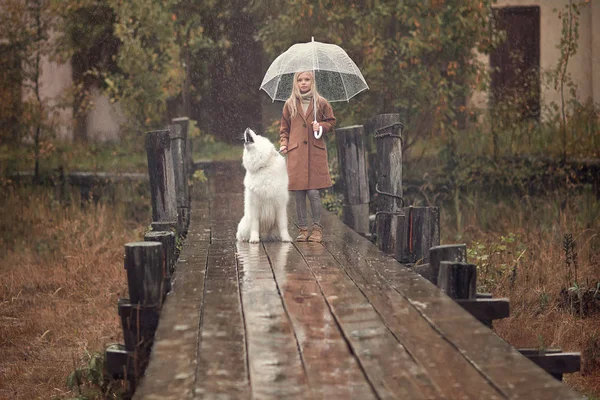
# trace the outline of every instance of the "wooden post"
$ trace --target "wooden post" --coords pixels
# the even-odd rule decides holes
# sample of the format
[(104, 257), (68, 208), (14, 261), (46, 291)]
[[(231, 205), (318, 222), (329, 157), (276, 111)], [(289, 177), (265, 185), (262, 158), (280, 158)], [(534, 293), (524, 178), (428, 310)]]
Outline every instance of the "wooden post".
[(365, 160), (364, 133), (364, 129), (362, 125), (353, 126), (336, 129), (335, 135), (338, 158), (338, 162), (344, 198), (343, 213), (342, 218), (343, 222), (354, 230), (362, 234), (370, 233), (369, 224), (369, 190), (367, 172)]
[(163, 292), (163, 251), (161, 242), (133, 242), (125, 245), (125, 268), (127, 272), (127, 276), (130, 299), (130, 303), (152, 306), (160, 306)]
[(181, 134), (183, 139), (184, 150), (184, 159), (186, 167), (185, 170), (189, 178), (193, 173), (192, 143), (189, 134), (189, 117), (181, 117), (172, 119), (172, 124), (176, 124), (180, 126), (181, 130)]
[(451, 245), (444, 245), (431, 247), (429, 251), (430, 271), (430, 281), (436, 285), (437, 285), (438, 274), (441, 261), (466, 262), (466, 244), (453, 244)]
[(159, 242), (149, 242), (133, 242), (125, 245), (125, 259), (124, 263), (127, 275), (129, 293), (130, 299), (119, 299), (119, 313), (122, 325), (126, 349), (133, 354), (134, 380), (138, 381), (145, 368), (156, 328), (164, 291), (163, 267), (164, 263), (163, 245)]
[(377, 242), (379, 249), (389, 254), (396, 255), (396, 249), (398, 225), (404, 216), (402, 209), (403, 205), (402, 196), (402, 143), (401, 136), (403, 125), (400, 121), (400, 114), (383, 114), (375, 117), (366, 124), (367, 130), (375, 139), (377, 152), (376, 191), (378, 195), (378, 209), (376, 217)]
[[(170, 231), (153, 231), (145, 233), (144, 241), (149, 242), (159, 242), (162, 244), (163, 256), (163, 272), (164, 294), (168, 293), (171, 289), (171, 277), (174, 269), (175, 261), (175, 234)], [(164, 302), (164, 295), (163, 300)]]
[(185, 142), (185, 138), (182, 133), (181, 125), (177, 124), (169, 125), (171, 144), (171, 150), (173, 163), (175, 186), (177, 209), (177, 230), (179, 234), (184, 234), (187, 230), (189, 222), (190, 210), (189, 212), (190, 201), (188, 182), (188, 176), (186, 168), (185, 155), (186, 149)]
[(402, 208), (406, 216), (403, 223), (397, 226), (398, 230), (397, 236), (398, 240), (395, 257), (400, 263), (429, 263), (429, 248), (440, 245), (439, 209), (436, 207), (417, 207), (411, 206)]
[(148, 162), (148, 170), (150, 183), (153, 221), (172, 221), (177, 219), (177, 208), (175, 188), (175, 182), (171, 149), (171, 142), (168, 130), (146, 132), (146, 147)]
[(431, 282), (433, 281), (432, 277), (431, 276), (431, 265), (429, 264), (421, 264), (417, 265), (413, 265), (413, 271), (414, 271), (423, 277)]
[(176, 230), (176, 225), (177, 223), (174, 219), (173, 221), (155, 222), (151, 222), (151, 225), (152, 231), (167, 231)]
[(108, 374), (114, 379), (122, 379), (126, 378), (131, 379), (134, 373), (133, 355), (129, 350), (128, 352), (123, 344), (110, 344), (105, 351), (105, 364)]
[(437, 284), (440, 289), (450, 297), (453, 299), (476, 299), (476, 279), (477, 269), (475, 265), (462, 262), (446, 261), (441, 261), (438, 274)]

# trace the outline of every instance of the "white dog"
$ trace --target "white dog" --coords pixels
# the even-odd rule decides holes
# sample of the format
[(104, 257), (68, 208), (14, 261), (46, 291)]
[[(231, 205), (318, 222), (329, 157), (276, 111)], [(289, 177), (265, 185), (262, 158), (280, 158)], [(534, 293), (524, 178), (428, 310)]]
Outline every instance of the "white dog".
[(289, 198), (288, 187), (288, 178), (285, 159), (277, 151), (272, 143), (266, 138), (256, 134), (251, 129), (247, 128), (244, 133), (243, 165), (246, 171), (244, 182), (244, 215), (239, 223), (236, 236), (238, 241), (248, 241), (252, 243), (257, 243), (261, 240), (266, 241), (280, 240), (286, 242), (291, 242), (292, 240), (288, 232), (287, 221), (287, 206)]

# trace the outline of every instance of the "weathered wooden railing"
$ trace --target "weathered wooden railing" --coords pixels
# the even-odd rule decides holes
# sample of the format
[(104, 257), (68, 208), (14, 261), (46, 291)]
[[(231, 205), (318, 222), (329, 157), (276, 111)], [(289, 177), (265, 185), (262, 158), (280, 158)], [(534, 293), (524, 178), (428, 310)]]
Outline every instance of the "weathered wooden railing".
[(171, 286), (171, 278), (178, 254), (176, 243), (187, 233), (190, 215), (190, 200), (188, 182), (192, 168), (188, 135), (188, 118), (176, 118), (167, 129), (147, 132), (145, 143), (147, 155), (152, 208), (152, 231), (146, 233), (142, 242), (126, 243), (124, 265), (127, 272), (129, 298), (118, 299), (118, 312), (121, 320), (124, 337), (124, 344), (112, 345), (106, 349), (106, 369), (115, 379), (126, 379), (132, 392), (142, 375), (147, 364), (162, 305)]
[[(410, 267), (437, 286), (477, 319), (491, 328), (494, 320), (508, 317), (510, 313), (509, 300), (505, 298), (495, 299), (489, 294), (476, 292), (477, 266), (467, 263), (466, 244), (440, 245), (440, 232), (439, 209), (435, 207), (416, 207), (405, 204), (402, 195), (402, 125), (399, 114), (382, 114), (371, 119), (365, 124), (336, 129), (336, 143), (341, 179), (340, 186), (345, 202), (342, 212), (342, 220), (357, 232), (368, 236), (375, 234), (379, 249), (393, 256), (399, 262)], [(546, 350), (518, 349), (522, 354), (558, 379), (562, 379), (562, 374), (580, 371), (580, 353), (564, 353), (559, 349)], [(377, 197), (377, 210), (375, 216), (375, 232), (370, 232), (369, 228), (369, 176), (377, 179), (374, 186)], [(376, 152), (374, 157), (369, 158), (365, 152), (365, 143), (369, 139), (375, 140)], [(369, 172), (370, 167), (375, 169), (375, 173)]]

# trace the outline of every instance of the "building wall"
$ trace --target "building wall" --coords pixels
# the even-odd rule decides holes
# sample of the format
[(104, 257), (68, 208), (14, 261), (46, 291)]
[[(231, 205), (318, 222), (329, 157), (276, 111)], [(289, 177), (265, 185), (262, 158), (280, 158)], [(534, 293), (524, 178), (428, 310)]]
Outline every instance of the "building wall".
[(592, 25), (591, 30), (591, 57), (592, 79), (592, 83), (593, 97), (594, 101), (600, 103), (600, 1), (594, 0), (590, 2), (589, 6), (591, 9), (591, 21)]
[[(50, 60), (44, 56), (41, 61), (40, 92), (40, 96), (43, 102), (46, 102), (49, 107), (55, 111), (54, 120), (54, 125), (56, 128), (57, 137), (61, 139), (71, 139), (73, 136), (73, 110), (71, 106), (63, 107), (59, 107), (66, 99), (66, 93), (72, 84), (72, 72), (70, 64), (60, 64)], [(24, 92), (24, 96), (29, 97), (35, 94)]]
[(119, 140), (120, 134), (120, 125), (125, 122), (125, 118), (118, 104), (110, 103), (109, 99), (104, 95), (98, 89), (92, 88), (91, 93), (93, 106), (86, 118), (86, 129), (89, 140), (104, 141), (110, 140), (114, 141)]
[[(577, 53), (569, 61), (567, 70), (577, 87), (577, 95), (579, 100), (583, 102), (589, 99), (600, 103), (600, 0), (591, 0), (589, 4), (581, 9), (578, 46)], [(562, 23), (558, 18), (558, 13), (553, 12), (553, 9), (562, 10), (569, 1), (565, 0), (498, 0), (495, 7), (540, 6), (540, 66), (542, 73), (556, 67), (560, 56), (560, 50), (556, 47), (559, 43), (562, 32)], [(560, 92), (542, 78), (541, 96), (542, 106), (553, 102), (560, 103)], [(487, 93), (475, 93), (471, 99), (471, 104), (484, 108), (487, 103)], [(489, 56), (479, 55), (480, 60), (489, 65)], [(565, 99), (570, 98), (570, 94), (565, 89)]]
[[(62, 104), (62, 107), (55, 107), (54, 121), (58, 138), (64, 140), (73, 140), (75, 123), (73, 107), (68, 94), (73, 84), (71, 63), (58, 63), (51, 60), (47, 57), (43, 57), (41, 61), (40, 94), (42, 99), (51, 107)], [(120, 126), (125, 120), (119, 106), (111, 103), (98, 89), (92, 89), (92, 107), (86, 118), (86, 127), (88, 139), (97, 141), (118, 140), (120, 133)], [(23, 99), (27, 99), (36, 94), (29, 90), (23, 92)]]

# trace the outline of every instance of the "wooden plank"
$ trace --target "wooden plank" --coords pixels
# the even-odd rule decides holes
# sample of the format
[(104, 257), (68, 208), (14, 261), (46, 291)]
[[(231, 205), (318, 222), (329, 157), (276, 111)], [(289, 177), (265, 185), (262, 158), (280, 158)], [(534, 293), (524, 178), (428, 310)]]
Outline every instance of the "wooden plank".
[(349, 345), (356, 356), (372, 387), (380, 398), (417, 399), (444, 398), (438, 387), (433, 384), (421, 366), (417, 364), (403, 346), (387, 328), (369, 301), (360, 291), (335, 260), (320, 243), (297, 243), (298, 250), (303, 256), (316, 279), (321, 292), (325, 297), (332, 314), (339, 325)]
[(211, 225), (211, 240), (213, 243), (219, 241), (230, 241), (235, 240), (237, 229), (237, 225), (243, 215), (243, 194), (219, 194), (214, 195), (210, 203), (214, 206), (211, 210), (211, 217), (213, 222)]
[(328, 307), (314, 276), (300, 254), (291, 244), (265, 243), (265, 247), (287, 311), (295, 331), (308, 379), (314, 398), (343, 399), (355, 398), (368, 400), (376, 397), (357, 360), (350, 352), (343, 335)]
[(210, 236), (209, 209), (206, 192), (197, 186), (193, 192), (195, 197), (190, 228), (175, 268), (172, 280), (172, 288), (164, 304), (156, 333), (149, 364), (142, 381), (135, 393), (134, 399), (158, 398), (166, 400), (176, 400), (192, 397), (194, 383), (196, 375), (199, 334), (200, 316)]
[[(501, 391), (509, 398), (554, 399), (576, 399), (581, 398), (569, 388), (555, 380), (520, 354), (512, 347), (462, 309), (459, 305), (426, 280), (409, 269), (399, 266), (395, 260), (371, 247), (365, 246), (364, 252), (362, 248), (360, 256), (413, 305), (431, 325), (434, 329), (444, 335), (448, 341)], [(325, 225), (335, 223), (327, 220), (334, 217), (343, 229), (343, 233), (338, 233), (336, 237), (342, 237), (348, 246), (357, 249), (366, 239), (347, 228), (333, 215), (326, 213), (322, 219)], [(324, 243), (326, 247), (332, 238), (326, 234)]]
[(506, 397), (499, 391), (466, 359), (457, 351), (455, 347), (430, 325), (410, 302), (398, 292), (369, 265), (361, 255), (368, 252), (373, 246), (366, 241), (349, 246), (344, 240), (344, 232), (339, 229), (339, 224), (327, 216), (324, 221), (326, 230), (332, 233), (324, 245), (369, 300), (394, 335), (440, 389), (447, 398), (474, 399), (502, 399)]
[(235, 254), (235, 245), (230, 242), (218, 242), (210, 245), (209, 249), (200, 329), (198, 366), (194, 393), (197, 398), (227, 398), (242, 399), (250, 397), (250, 391), (246, 355), (245, 332), (238, 288)]
[(240, 290), (246, 329), (249, 368), (252, 385), (252, 397), (259, 399), (298, 399), (311, 398), (311, 394), (296, 340), (295, 334), (282, 302), (269, 261), (262, 245), (243, 243), (237, 243), (237, 255)]

